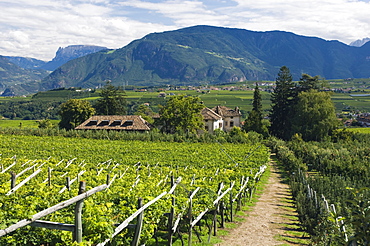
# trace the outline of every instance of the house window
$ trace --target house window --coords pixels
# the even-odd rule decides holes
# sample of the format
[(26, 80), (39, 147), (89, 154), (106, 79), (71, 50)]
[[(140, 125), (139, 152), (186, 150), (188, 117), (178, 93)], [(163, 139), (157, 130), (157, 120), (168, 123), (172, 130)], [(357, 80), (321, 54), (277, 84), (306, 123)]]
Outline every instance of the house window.
[(209, 131), (209, 127), (207, 126), (205, 126), (205, 130), (208, 131)]
[(233, 119), (232, 115), (230, 118)]
[(222, 128), (222, 122), (219, 123), (219, 128)]
[(227, 126), (228, 122), (226, 120), (225, 122), (225, 126)]
[(234, 126), (234, 122), (232, 121), (230, 121), (230, 127), (233, 127)]
[(205, 121), (206, 122), (208, 122), (207, 118)]

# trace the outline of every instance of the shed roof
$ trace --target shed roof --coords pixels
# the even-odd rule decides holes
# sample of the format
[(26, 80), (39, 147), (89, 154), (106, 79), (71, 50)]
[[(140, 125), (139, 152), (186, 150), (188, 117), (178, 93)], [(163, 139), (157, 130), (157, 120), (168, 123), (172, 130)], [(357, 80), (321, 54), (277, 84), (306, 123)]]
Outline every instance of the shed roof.
[(93, 116), (88, 119), (74, 129), (79, 130), (104, 130), (102, 129), (110, 130), (114, 130), (137, 131), (150, 131), (150, 124), (146, 121), (139, 115), (109, 115), (105, 116)]

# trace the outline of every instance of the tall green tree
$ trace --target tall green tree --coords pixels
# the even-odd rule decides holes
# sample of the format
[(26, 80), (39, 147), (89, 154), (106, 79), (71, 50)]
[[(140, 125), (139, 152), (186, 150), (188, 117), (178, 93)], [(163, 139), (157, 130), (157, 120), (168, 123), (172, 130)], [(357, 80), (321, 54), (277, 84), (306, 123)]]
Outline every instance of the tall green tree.
[(68, 130), (73, 129), (79, 125), (93, 115), (94, 115), (95, 111), (95, 110), (88, 101), (84, 100), (75, 99), (71, 99), (66, 102), (62, 104), (61, 104), (59, 112), (60, 118), (61, 116), (61, 120), (59, 123), (59, 127)]
[(112, 85), (110, 81), (108, 81), (99, 94), (101, 98), (97, 100), (95, 104), (94, 103), (94, 107), (96, 110), (96, 114), (101, 115), (122, 115), (126, 114), (126, 94), (122, 87), (120, 86), (117, 87)]
[(335, 107), (331, 99), (330, 93), (322, 91), (312, 89), (308, 91), (304, 91), (299, 93), (297, 103), (295, 107), (296, 116), (292, 119), (293, 123), (293, 132), (301, 134), (303, 139), (307, 141), (319, 141), (323, 140), (326, 136), (330, 135), (332, 131), (338, 128), (340, 122), (338, 120), (335, 113)]
[(263, 124), (262, 122), (263, 118), (262, 105), (262, 99), (260, 91), (257, 82), (254, 91), (253, 101), (252, 106), (253, 104), (252, 110), (248, 116), (244, 124), (243, 129), (248, 132), (249, 131), (254, 131), (258, 133), (266, 135), (266, 129), (263, 128)]
[(199, 97), (198, 97), (180, 95), (171, 97), (166, 103), (166, 105), (161, 108), (159, 112), (160, 116), (158, 124), (159, 124), (163, 132), (171, 133), (180, 132), (184, 133), (188, 132), (192, 133), (196, 133), (196, 131), (204, 128), (203, 118), (201, 114), (201, 110), (205, 107), (201, 102)]
[(307, 91), (312, 90), (310, 89), (321, 90), (323, 87), (324, 83), (321, 81), (319, 76), (315, 76), (313, 77), (307, 74), (302, 74), (302, 77), (301, 77), (297, 87), (296, 89), (298, 92)]
[(293, 110), (296, 94), (295, 85), (292, 76), (288, 67), (284, 66), (280, 68), (280, 70), (276, 79), (276, 86), (271, 96), (271, 104), (272, 102), (270, 117), (271, 124), (270, 129), (271, 134), (275, 136), (286, 140), (290, 139), (292, 133), (291, 130), (291, 119), (294, 114)]

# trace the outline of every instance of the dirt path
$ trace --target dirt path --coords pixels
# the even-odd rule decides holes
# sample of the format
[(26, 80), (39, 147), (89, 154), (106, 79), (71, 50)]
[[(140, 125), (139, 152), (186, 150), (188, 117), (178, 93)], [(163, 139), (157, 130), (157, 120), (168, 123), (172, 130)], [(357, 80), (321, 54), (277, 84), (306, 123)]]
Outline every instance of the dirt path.
[[(294, 213), (294, 208), (287, 212), (287, 205), (286, 201), (290, 196), (289, 188), (287, 184), (282, 183), (282, 179), (275, 163), (271, 162), (271, 174), (265, 189), (258, 200), (256, 204), (248, 214), (245, 221), (240, 224), (237, 228), (231, 229), (229, 234), (221, 239), (225, 240), (216, 246), (243, 246), (252, 245), (256, 246), (261, 245), (265, 246), (276, 245), (306, 245), (298, 243), (291, 244), (286, 241), (279, 241), (276, 239), (286, 237), (291, 238), (291, 235), (287, 236), (286, 231), (286, 224), (292, 224), (292, 221), (285, 215)], [(288, 209), (290, 208), (288, 203)]]

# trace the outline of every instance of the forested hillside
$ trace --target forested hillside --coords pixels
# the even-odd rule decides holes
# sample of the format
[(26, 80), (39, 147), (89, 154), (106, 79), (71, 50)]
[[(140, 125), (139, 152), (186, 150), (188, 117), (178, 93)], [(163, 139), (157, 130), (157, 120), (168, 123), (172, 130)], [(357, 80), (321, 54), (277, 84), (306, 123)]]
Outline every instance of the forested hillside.
[(40, 90), (46, 90), (51, 88), (77, 86), (86, 87), (96, 86), (107, 80), (111, 80), (114, 85), (128, 84), (132, 85), (189, 84), (209, 83), (214, 84), (250, 80), (274, 80), (279, 68), (284, 65), (289, 67), (295, 80), (299, 79), (302, 73), (317, 75), (328, 79), (337, 78), (361, 78), (370, 76), (370, 62), (368, 58), (370, 54), (370, 43), (360, 47), (352, 47), (336, 41), (328, 41), (318, 38), (301, 36), (291, 33), (278, 31), (262, 32), (256, 32), (240, 29), (205, 26), (195, 26), (178, 30), (159, 33), (152, 33), (139, 40), (134, 41), (121, 49), (108, 51), (103, 51), (74, 60), (56, 70), (49, 76), (43, 80)]

